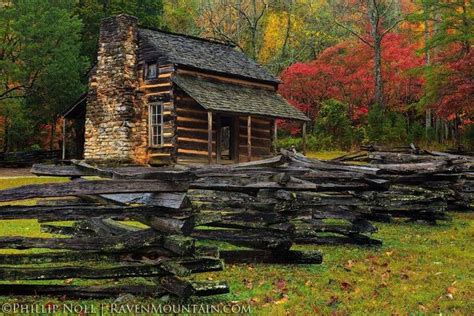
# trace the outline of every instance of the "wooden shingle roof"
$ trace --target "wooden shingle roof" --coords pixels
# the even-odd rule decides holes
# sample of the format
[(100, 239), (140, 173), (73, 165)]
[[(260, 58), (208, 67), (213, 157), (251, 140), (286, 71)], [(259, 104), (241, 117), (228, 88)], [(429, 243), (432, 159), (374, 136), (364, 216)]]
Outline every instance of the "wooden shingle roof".
[(195, 76), (185, 75), (174, 75), (172, 81), (176, 84), (207, 110), (224, 113), (243, 114), (249, 114), (258, 116), (289, 119), (305, 121), (309, 120), (302, 112), (292, 106), (282, 97), (274, 91), (266, 89), (255, 88), (216, 81)]
[(169, 62), (183, 66), (187, 66), (203, 70), (232, 75), (274, 83), (279, 83), (279, 80), (270, 74), (262, 67), (233, 46), (218, 42), (190, 36), (143, 28), (138, 29), (140, 40), (145, 42), (147, 46), (152, 46), (158, 54), (165, 57)]

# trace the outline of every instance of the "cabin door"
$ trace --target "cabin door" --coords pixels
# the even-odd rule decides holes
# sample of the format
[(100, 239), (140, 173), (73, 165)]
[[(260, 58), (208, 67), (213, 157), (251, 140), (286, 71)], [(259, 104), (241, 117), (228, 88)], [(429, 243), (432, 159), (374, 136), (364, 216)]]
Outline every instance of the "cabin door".
[(238, 144), (238, 131), (237, 129), (239, 125), (235, 126), (236, 122), (238, 125), (238, 119), (237, 122), (233, 116), (219, 116), (220, 124), (218, 124), (218, 128), (217, 132), (218, 134), (217, 139), (219, 143), (217, 148), (220, 152), (220, 156), (221, 160), (227, 161), (236, 160), (238, 153), (238, 147), (235, 145)]

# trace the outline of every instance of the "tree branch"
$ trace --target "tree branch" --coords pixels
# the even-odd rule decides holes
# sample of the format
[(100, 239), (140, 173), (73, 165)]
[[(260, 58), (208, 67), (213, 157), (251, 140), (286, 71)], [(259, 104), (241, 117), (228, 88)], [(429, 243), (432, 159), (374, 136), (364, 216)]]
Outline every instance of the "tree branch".
[(364, 43), (371, 47), (372, 48), (374, 48), (374, 46), (373, 44), (369, 42), (365, 39), (359, 34), (350, 28), (340, 23), (336, 20), (334, 22), (339, 26), (343, 28), (348, 31), (355, 36)]
[(404, 21), (404, 19), (400, 19), (396, 21), (388, 28), (382, 33), (380, 38), (382, 39), (385, 35), (398, 25), (400, 23), (403, 21)]

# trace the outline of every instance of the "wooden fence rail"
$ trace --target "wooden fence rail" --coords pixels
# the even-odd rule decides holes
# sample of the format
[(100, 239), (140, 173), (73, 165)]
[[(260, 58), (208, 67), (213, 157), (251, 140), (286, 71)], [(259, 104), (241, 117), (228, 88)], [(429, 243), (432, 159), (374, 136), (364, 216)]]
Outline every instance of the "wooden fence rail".
[(0, 153), (0, 167), (26, 167), (31, 166), (36, 163), (46, 162), (51, 161), (57, 161), (61, 159), (61, 151), (59, 150), (48, 151), (42, 150), (37, 150), (33, 151), (11, 152)]
[[(371, 165), (348, 164), (345, 160), (366, 160), (361, 153), (331, 161), (320, 161), (282, 150), (280, 155), (264, 160), (224, 166), (183, 167), (179, 166), (158, 168), (132, 167), (109, 168), (93, 166), (81, 161), (73, 161), (68, 165), (34, 165), (32, 171), (38, 175), (71, 177), (72, 182), (31, 185), (0, 191), (0, 202), (37, 198), (37, 206), (0, 206), (0, 220), (28, 218), (39, 220), (43, 232), (58, 234), (56, 238), (29, 238), (18, 236), (0, 238), (0, 248), (18, 249), (41, 248), (68, 251), (40, 254), (0, 255), (0, 278), (7, 280), (29, 280), (67, 278), (113, 278), (148, 277), (151, 281), (140, 289), (134, 286), (94, 287), (25, 284), (0, 287), (0, 294), (22, 294), (35, 293), (50, 294), (67, 293), (72, 297), (103, 297), (117, 294), (121, 291), (152, 296), (169, 293), (183, 297), (224, 293), (229, 289), (221, 282), (198, 284), (187, 279), (191, 274), (223, 269), (222, 258), (228, 262), (253, 262), (295, 264), (313, 264), (322, 262), (322, 255), (316, 251), (298, 251), (290, 249), (295, 243), (380, 245), (381, 241), (370, 236), (377, 230), (371, 220), (387, 221), (397, 218), (435, 223), (446, 218), (446, 209), (473, 206), (473, 160), (464, 156), (433, 154), (433, 158), (411, 153), (410, 157), (392, 153), (370, 152)], [(228, 243), (248, 249), (220, 250), (212, 246), (196, 246), (195, 239)], [(69, 264), (76, 261), (102, 262), (106, 266)], [(132, 226), (123, 220), (140, 221), (146, 228)], [(61, 226), (55, 221), (75, 221), (72, 226)], [(101, 180), (83, 180), (81, 176), (100, 176)], [(43, 265), (52, 262), (63, 265), (48, 267)]]

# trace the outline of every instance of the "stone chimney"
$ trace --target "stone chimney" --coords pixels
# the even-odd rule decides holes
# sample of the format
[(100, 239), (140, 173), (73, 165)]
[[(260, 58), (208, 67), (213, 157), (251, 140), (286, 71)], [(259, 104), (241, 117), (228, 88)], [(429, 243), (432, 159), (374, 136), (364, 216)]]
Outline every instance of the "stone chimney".
[(141, 142), (141, 138), (134, 136), (142, 120), (139, 100), (136, 95), (138, 85), (137, 70), (137, 54), (138, 48), (137, 29), (137, 18), (122, 14), (117, 16), (110, 17), (103, 20), (100, 31), (98, 56), (97, 65), (94, 73), (90, 76), (86, 110), (84, 158), (89, 161), (98, 162), (120, 162), (124, 163), (137, 162), (136, 155), (136, 148), (147, 146), (136, 142)]

